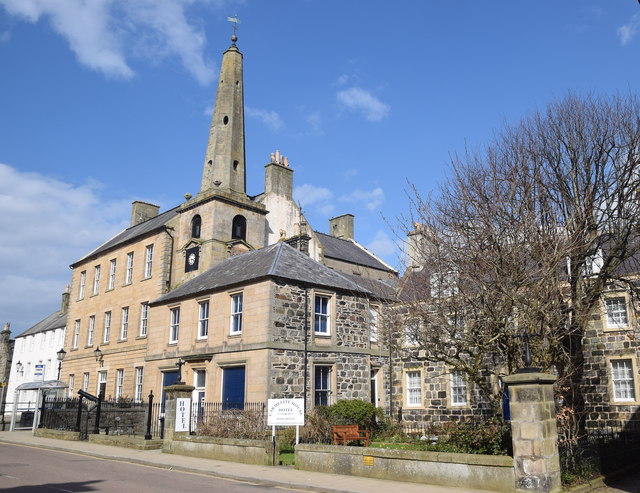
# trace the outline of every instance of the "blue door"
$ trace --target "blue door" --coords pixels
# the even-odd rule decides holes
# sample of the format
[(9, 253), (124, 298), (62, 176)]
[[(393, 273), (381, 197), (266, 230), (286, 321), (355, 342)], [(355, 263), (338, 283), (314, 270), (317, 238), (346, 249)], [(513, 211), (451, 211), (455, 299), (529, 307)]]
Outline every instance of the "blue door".
[(239, 367), (234, 367), (224, 368), (223, 372), (222, 400), (224, 409), (244, 409), (245, 381), (245, 369), (244, 365)]
[(171, 371), (167, 372), (163, 372), (162, 396), (161, 412), (164, 413), (165, 404), (166, 398), (166, 394), (164, 388), (168, 386), (172, 385), (178, 381), (179, 375), (179, 371)]

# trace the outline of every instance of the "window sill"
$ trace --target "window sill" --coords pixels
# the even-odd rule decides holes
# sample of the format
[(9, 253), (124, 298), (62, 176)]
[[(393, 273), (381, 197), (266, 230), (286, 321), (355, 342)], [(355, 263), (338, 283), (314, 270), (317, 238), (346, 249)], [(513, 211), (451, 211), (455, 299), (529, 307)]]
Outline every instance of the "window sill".
[(119, 339), (116, 341), (118, 344), (122, 343), (127, 342), (128, 339), (126, 338), (122, 339)]
[(169, 340), (168, 345), (172, 346), (176, 346), (178, 343), (178, 341), (170, 341)]
[(103, 341), (102, 344), (103, 346), (111, 344), (110, 343), (110, 341)]
[(147, 337), (146, 333), (145, 335), (140, 335), (135, 338), (137, 340), (144, 339), (148, 338)]
[(131, 282), (127, 282), (129, 283), (123, 283), (122, 286), (123, 287), (129, 286), (133, 283)]
[(196, 339), (196, 343), (198, 343), (207, 342), (208, 338), (208, 336), (203, 336), (205, 337), (197, 337)]
[(240, 332), (236, 332), (232, 333), (229, 334), (229, 337), (237, 338), (241, 336), (242, 334), (241, 330)]
[(636, 400), (632, 401), (614, 401), (610, 402), (610, 405), (615, 406), (636, 406), (640, 404), (640, 401)]
[(141, 280), (141, 282), (149, 280), (153, 278), (153, 276), (149, 276), (147, 277), (143, 277)]
[(323, 338), (330, 338), (331, 336), (331, 334), (330, 333), (326, 333), (322, 332), (323, 333), (314, 332), (314, 336), (316, 337)]
[(105, 291), (105, 293), (108, 292), (115, 290), (114, 289), (112, 286), (111, 288), (107, 288)]

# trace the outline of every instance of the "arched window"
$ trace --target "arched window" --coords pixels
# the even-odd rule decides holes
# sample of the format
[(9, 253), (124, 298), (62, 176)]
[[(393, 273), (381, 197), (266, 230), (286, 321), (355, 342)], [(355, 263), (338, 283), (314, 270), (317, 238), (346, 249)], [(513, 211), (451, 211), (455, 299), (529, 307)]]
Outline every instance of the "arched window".
[(197, 215), (193, 217), (191, 224), (191, 237), (194, 238), (200, 238), (201, 234), (201, 216)]
[(232, 227), (232, 239), (240, 239), (246, 241), (246, 218), (240, 215), (238, 215), (233, 218)]

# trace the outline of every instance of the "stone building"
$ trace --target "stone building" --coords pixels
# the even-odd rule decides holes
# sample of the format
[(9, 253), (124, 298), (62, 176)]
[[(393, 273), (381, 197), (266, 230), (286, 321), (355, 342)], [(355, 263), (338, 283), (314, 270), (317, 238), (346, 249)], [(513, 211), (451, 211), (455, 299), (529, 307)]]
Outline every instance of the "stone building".
[(147, 368), (158, 368), (151, 377), (154, 389), (172, 383), (179, 376), (174, 362), (179, 358), (187, 362), (182, 371), (182, 379), (196, 388), (194, 400), (220, 400), (232, 406), (247, 402), (263, 402), (269, 398), (304, 398), (308, 407), (333, 403), (339, 399), (363, 399), (387, 406), (383, 378), (388, 378), (388, 354), (378, 346), (375, 329), (371, 322), (370, 312), (378, 307), (381, 300), (371, 291), (348, 276), (327, 267), (281, 241), (265, 248), (230, 258), (152, 302), (151, 327), (163, 327), (150, 333)]
[[(67, 288), (62, 296), (60, 309), (54, 312), (33, 326), (16, 336), (12, 350), (12, 359), (9, 364), (8, 383), (6, 390), (6, 402), (10, 404), (14, 403), (16, 396), (15, 390), (19, 385), (36, 381), (56, 380), (58, 376), (59, 362), (57, 353), (63, 348), (70, 294)], [(21, 409), (32, 410), (37, 400), (37, 390), (24, 390), (20, 394)], [(11, 411), (7, 407), (6, 412)]]
[[(264, 192), (251, 197), (246, 191), (246, 177), (242, 59), (234, 37), (232, 45), (224, 52), (199, 191), (195, 196), (185, 195), (185, 201), (174, 208), (161, 213), (156, 205), (140, 202), (132, 203), (131, 226), (72, 264), (71, 299), (67, 318), (69, 327), (64, 344), (67, 353), (61, 372), (72, 393), (80, 389), (96, 394), (103, 391), (107, 397), (142, 399), (152, 389), (156, 394), (175, 377), (176, 364), (181, 357), (189, 361), (187, 368), (206, 382), (207, 400), (220, 400), (221, 370), (217, 363), (229, 360), (239, 347), (272, 344), (272, 309), (267, 305), (279, 303), (279, 298), (270, 297), (275, 281), (253, 283), (251, 259), (267, 255), (277, 244), (278, 251), (292, 251), (312, 266), (304, 279), (289, 279), (314, 285), (312, 275), (335, 270), (334, 277), (342, 279), (345, 285), (327, 284), (326, 290), (355, 285), (351, 277), (370, 279), (383, 287), (378, 290), (387, 292), (397, 279), (397, 271), (354, 241), (354, 216), (347, 214), (331, 219), (329, 235), (314, 231), (293, 199), (293, 172), (286, 157), (275, 151), (266, 166)], [(235, 306), (220, 299), (234, 299), (226, 290), (238, 287), (230, 282), (223, 288), (211, 280), (211, 271), (223, 277), (228, 267), (243, 266), (242, 290), (246, 297), (245, 332), (239, 335), (219, 332)], [(198, 335), (200, 299), (180, 299), (179, 340), (169, 339), (172, 326), (177, 330), (178, 322), (170, 319), (173, 305), (167, 306), (166, 301), (177, 299), (186, 287), (199, 286), (208, 281), (206, 296), (210, 296), (212, 336)], [(275, 348), (265, 346), (264, 351), (247, 353), (246, 372), (265, 371)], [(368, 307), (372, 291), (354, 289), (359, 297), (361, 332), (368, 332)], [(268, 395), (253, 387), (253, 380), (248, 379), (246, 400)], [(334, 334), (328, 341), (343, 348), (356, 340), (352, 334), (337, 342)], [(278, 389), (270, 385), (269, 395), (302, 391)], [(368, 354), (363, 341), (356, 349)], [(370, 375), (371, 369), (367, 365), (361, 376)]]
[[(640, 431), (640, 345), (638, 341), (639, 313), (636, 296), (632, 291), (638, 284), (638, 258), (630, 258), (621, 264), (613, 276), (619, 280), (608, 283), (601, 295), (600, 302), (591, 315), (582, 342), (582, 353), (584, 360), (581, 390), (585, 404), (587, 429), (598, 429), (604, 426)], [(470, 382), (465, 374), (451, 370), (443, 363), (430, 360), (429, 355), (412, 337), (404, 337), (392, 361), (394, 397), (393, 406), (404, 421), (445, 421), (487, 415), (493, 412), (485, 396)], [(429, 293), (433, 294), (434, 273), (425, 257), (430, 252), (420, 231), (420, 225), (416, 225), (416, 229), (409, 234), (408, 245), (409, 268), (401, 281), (399, 298), (404, 301), (412, 299), (427, 302)], [(492, 361), (493, 375), (487, 377), (497, 394), (501, 378), (507, 374), (499, 361)], [(599, 273), (602, 252), (587, 261), (591, 275)], [(404, 325), (411, 325), (411, 319), (407, 318)], [(563, 389), (556, 389), (559, 397)], [(558, 397), (558, 405), (563, 400)]]

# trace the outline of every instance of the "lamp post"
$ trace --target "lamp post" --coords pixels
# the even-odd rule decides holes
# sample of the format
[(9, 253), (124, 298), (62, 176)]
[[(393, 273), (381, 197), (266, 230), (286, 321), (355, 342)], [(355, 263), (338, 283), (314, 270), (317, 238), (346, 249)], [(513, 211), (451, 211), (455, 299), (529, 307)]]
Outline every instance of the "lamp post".
[(58, 367), (58, 372), (57, 379), (59, 382), (60, 378), (62, 361), (63, 361), (66, 355), (66, 351), (62, 348), (57, 352), (57, 358), (59, 362)]

